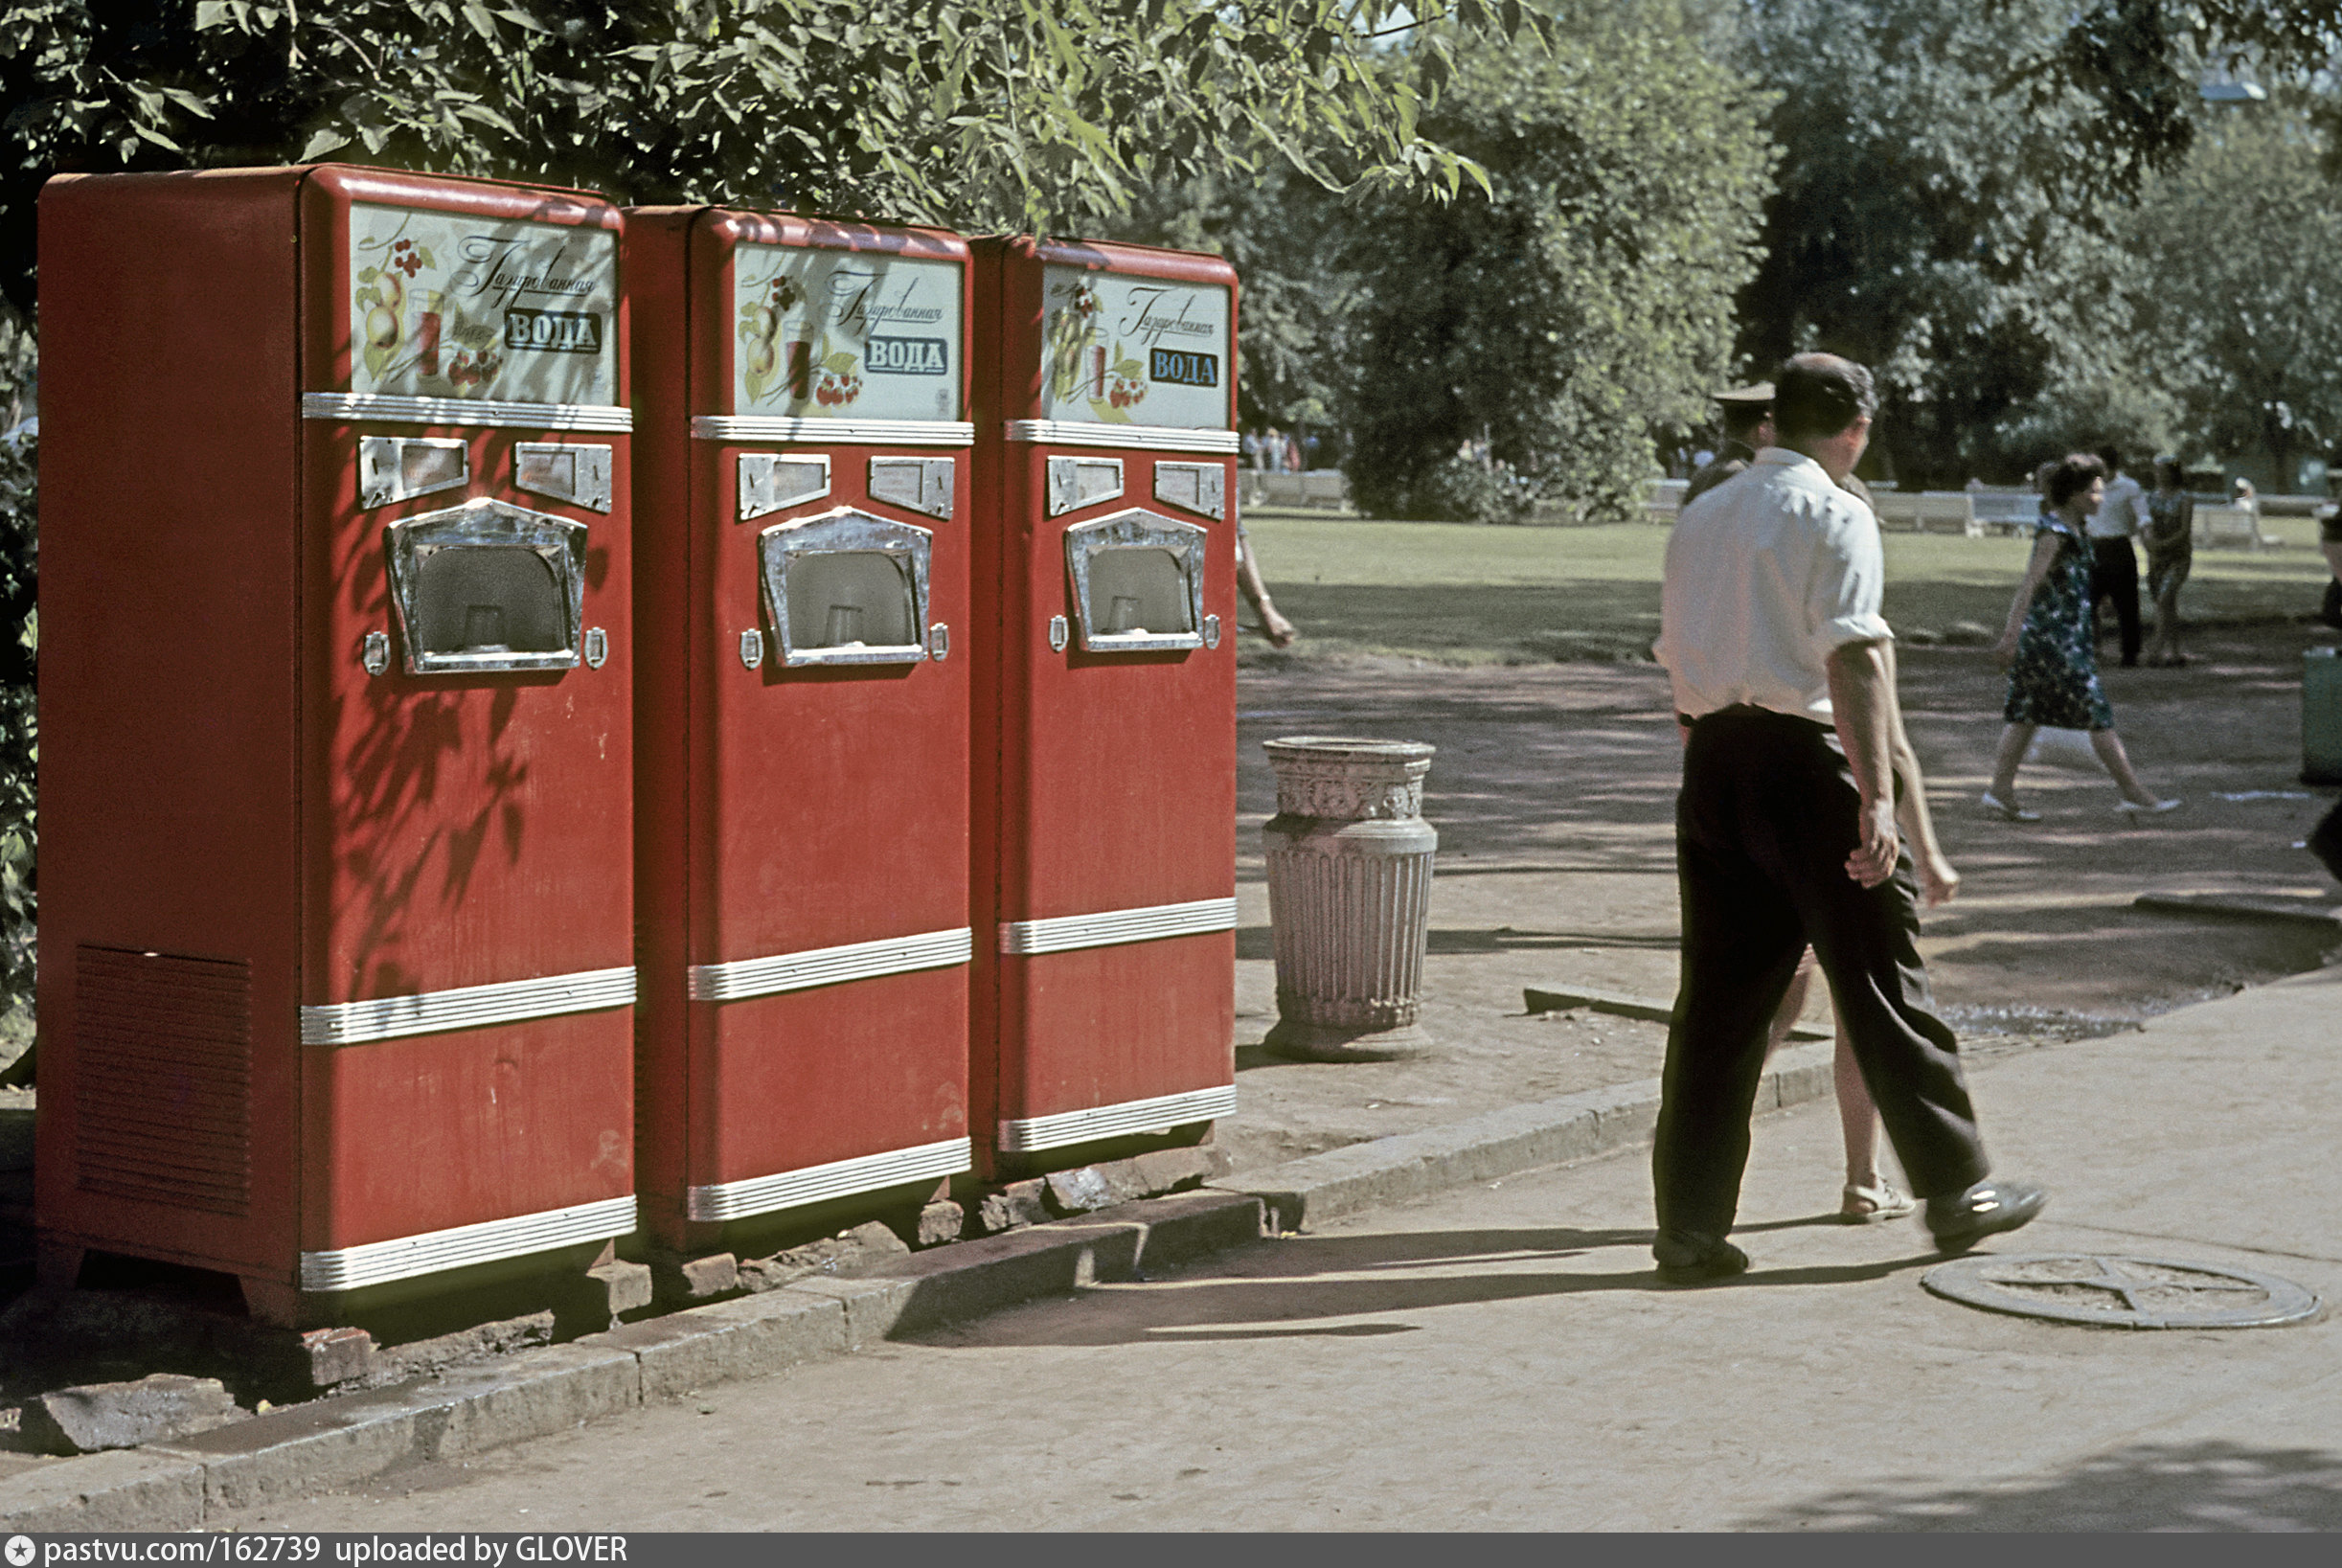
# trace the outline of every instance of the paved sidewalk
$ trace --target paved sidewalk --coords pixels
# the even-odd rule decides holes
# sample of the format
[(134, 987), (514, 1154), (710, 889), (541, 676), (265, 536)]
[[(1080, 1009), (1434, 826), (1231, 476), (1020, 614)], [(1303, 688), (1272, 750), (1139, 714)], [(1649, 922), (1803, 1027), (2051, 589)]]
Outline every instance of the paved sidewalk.
[[(1631, 1153), (1454, 1193), (1250, 1246), (1155, 1282), (1101, 1286), (779, 1376), (733, 1385), (469, 1461), (384, 1476), (361, 1492), (256, 1510), (221, 1521), (252, 1529), (1246, 1528), (2342, 1528), (2342, 1369), (2333, 1321), (2259, 1331), (2122, 1332), (1992, 1316), (1928, 1297), (1917, 1279), (1935, 1260), (1912, 1226), (1842, 1227), (1818, 1218), (1836, 1193), (1834, 1114), (1819, 1102), (1762, 1122), (1740, 1233), (1756, 1270), (1734, 1286), (1667, 1291), (1648, 1271), (1648, 1172)], [(2045, 1178), (2057, 1195), (2044, 1220), (1998, 1250), (2126, 1252), (2234, 1264), (2342, 1293), (2342, 1165), (2330, 1157), (2342, 1060), (2334, 1049), (2342, 969), (2327, 969), (2164, 1016), (2136, 1034), (1994, 1058), (1977, 1071), (1977, 1092), (2001, 1167)]]

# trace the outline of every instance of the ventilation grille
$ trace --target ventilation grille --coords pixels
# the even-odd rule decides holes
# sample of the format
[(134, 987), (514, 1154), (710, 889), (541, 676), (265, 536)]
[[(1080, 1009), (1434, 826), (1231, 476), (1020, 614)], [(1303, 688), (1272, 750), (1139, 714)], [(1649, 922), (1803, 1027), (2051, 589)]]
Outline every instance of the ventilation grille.
[(78, 1185), (80, 1190), (212, 1214), (244, 1216), (249, 1205), (250, 965), (82, 945), (76, 952), (74, 1092)]

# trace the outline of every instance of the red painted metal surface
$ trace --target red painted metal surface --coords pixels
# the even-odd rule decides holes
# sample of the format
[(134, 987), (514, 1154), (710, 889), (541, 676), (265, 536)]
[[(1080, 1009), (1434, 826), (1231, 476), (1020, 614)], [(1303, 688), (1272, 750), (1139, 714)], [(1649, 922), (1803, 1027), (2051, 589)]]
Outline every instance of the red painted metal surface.
[[(631, 1024), (625, 1007), (336, 1047), (300, 1045), (299, 1010), (628, 966), (631, 961), (631, 689), (626, 435), (524, 427), (304, 419), (301, 395), (352, 389), (351, 205), (617, 230), (617, 210), (583, 193), (325, 168), (57, 180), (43, 193), (44, 424), (43, 939), (39, 1224), (61, 1242), (190, 1261), (288, 1285), (301, 1257), (629, 1194)], [(81, 944), (248, 965), (247, 1214), (216, 1216), (93, 1190), (91, 1151), (76, 1134), (76, 949)], [(610, 656), (600, 670), (408, 676), (384, 575), (384, 524), (482, 496), (589, 525), (582, 626), (606, 628)], [(367, 510), (357, 494), (358, 442), (373, 434), (461, 440), (469, 449), (468, 484)], [(613, 510), (604, 513), (513, 488), (515, 443), (586, 440), (612, 447)], [(369, 631), (391, 635), (391, 668), (370, 676), (359, 660)], [(617, 398), (625, 386), (624, 316), (614, 321)]]
[[(759, 351), (734, 285), (743, 245), (777, 247), (813, 267), (912, 261), (957, 269), (960, 321), (966, 322), (966, 244), (944, 232), (685, 207), (629, 212), (626, 256), (637, 346), (638, 875), (642, 960), (640, 1192), (645, 1227), (669, 1245), (701, 1245), (720, 1232), (687, 1216), (690, 1193), (966, 1137), (967, 966), (962, 964), (722, 1001), (688, 1000), (689, 970), (964, 927), (967, 862), (969, 462), (965, 445), (822, 439), (822, 404), (787, 403), (812, 415), (801, 436), (693, 436), (694, 416), (740, 416), (737, 355)], [(948, 656), (911, 664), (784, 668), (758, 574), (761, 534), (845, 508), (932, 533), (927, 621), (948, 627)], [(738, 483), (743, 453), (829, 458), (829, 492), (742, 521)], [(951, 459), (951, 515), (940, 518), (870, 496), (871, 458)], [(943, 422), (965, 419), (966, 367), (964, 328), (949, 334)], [(739, 651), (751, 631), (767, 646), (753, 669)]]
[[(1001, 924), (1227, 898), (1234, 896), (1236, 595), (1233, 517), (1212, 520), (1157, 502), (1153, 475), (1157, 463), (1218, 463), (1227, 497), (1234, 498), (1234, 460), (1200, 451), (1004, 439), (1005, 421), (1039, 420), (1049, 347), (1044, 341), (1043, 275), (1050, 266), (1080, 267), (1103, 278), (1154, 279), (1227, 289), (1228, 348), (1235, 343), (1237, 276), (1219, 259), (1140, 247), (1016, 239), (977, 240), (978, 600), (986, 605), (977, 675), (978, 749), (974, 773), (976, 868), (971, 898), (979, 959), (970, 1096), (979, 1128), (1232, 1084), (1234, 933), (1221, 931), (1023, 957), (998, 952)], [(1084, 652), (1076, 634), (1062, 652), (1050, 648), (1050, 618), (1077, 616), (1063, 539), (1069, 526), (1135, 508), (1208, 528), (1202, 608), (1223, 627), (1218, 647), (1148, 653)], [(1048, 460), (1054, 456), (1117, 458), (1123, 465), (1122, 495), (1048, 517)], [(1227, 355), (1223, 429), (1235, 423), (1234, 352)], [(1081, 1157), (1079, 1149), (1049, 1151), (1040, 1163), (1058, 1167)], [(995, 1148), (987, 1170), (1005, 1168)]]

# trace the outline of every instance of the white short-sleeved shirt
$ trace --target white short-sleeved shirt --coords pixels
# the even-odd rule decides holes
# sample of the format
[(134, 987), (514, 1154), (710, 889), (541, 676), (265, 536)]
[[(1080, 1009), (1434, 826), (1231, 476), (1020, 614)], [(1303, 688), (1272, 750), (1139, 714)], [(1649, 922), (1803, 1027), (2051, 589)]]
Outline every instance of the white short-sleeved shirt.
[(1830, 723), (1827, 658), (1847, 643), (1892, 640), (1892, 631), (1880, 614), (1884, 579), (1883, 554), (1876, 520), (1860, 500), (1837, 487), (1815, 460), (1788, 448), (1766, 447), (1744, 473), (1696, 498), (1680, 512), (1667, 545), (1660, 636), (1652, 651), (1670, 671), (1677, 712), (1694, 718), (1738, 703)]
[(2120, 474), (2105, 483), (2102, 503), (2085, 522), (2085, 535), (2094, 538), (2130, 537), (2138, 534), (2148, 515), (2146, 494), (2141, 485), (2127, 474)]

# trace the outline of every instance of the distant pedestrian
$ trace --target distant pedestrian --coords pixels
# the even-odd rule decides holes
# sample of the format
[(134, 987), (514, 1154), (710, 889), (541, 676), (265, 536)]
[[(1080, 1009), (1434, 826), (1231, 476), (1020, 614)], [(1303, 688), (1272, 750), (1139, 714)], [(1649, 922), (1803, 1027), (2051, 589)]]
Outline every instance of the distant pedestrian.
[(2180, 645), (2177, 598), (2192, 571), (2194, 499), (2184, 488), (2182, 466), (2173, 458), (2159, 457), (2154, 464), (2155, 489), (2148, 495), (2149, 519), (2143, 534), (2148, 557), (2148, 587), (2156, 610), (2155, 629), (2145, 659), (2149, 666), (2175, 667), (2188, 663)]
[(2043, 725), (2088, 731), (2093, 748), (2123, 792), (2117, 808), (2131, 813), (2160, 813), (2179, 807), (2179, 798), (2158, 799), (2137, 777), (2118, 734), (2097, 668), (2090, 591), (2095, 555), (2084, 530), (2104, 497), (2104, 464), (2096, 456), (2081, 452), (2065, 458), (2048, 474), (2044, 506), (2027, 572), (2012, 600), (2006, 629), (1993, 653), (2009, 669), (2005, 718), (1991, 783), (1981, 798), (1986, 809), (2011, 822), (2035, 822), (2040, 815), (2020, 806), (2013, 787), (2017, 769), (2037, 728)]
[(1708, 490), (1748, 468), (1760, 450), (1774, 443), (1775, 434), (1772, 414), (1773, 383), (1760, 382), (1712, 395), (1718, 407), (1723, 436), (1715, 454), (1699, 456), (1679, 506), (1686, 505)]
[(1306, 472), (1306, 461), (1301, 443), (1297, 436), (1288, 434), (1285, 447), (1285, 466), (1289, 472)]
[(1271, 472), (1282, 472), (1285, 466), (1285, 443), (1281, 432), (1275, 426), (1270, 426), (1263, 432), (1262, 444), (1267, 470)]
[(1918, 904), (1950, 898), (1959, 879), (1935, 842), (1919, 766), (1901, 724), (1881, 606), (1883, 553), (1875, 522), (1840, 486), (1867, 443), (1876, 396), (1866, 369), (1831, 354), (1793, 357), (1773, 377), (1779, 445), (1760, 452), (1744, 473), (1682, 509), (1668, 542), (1658, 654), (1689, 735), (1676, 818), (1684, 973), (1670, 1033), (1652, 1161), (1659, 1229), (1652, 1250), (1663, 1281), (1691, 1284), (1740, 1274), (1749, 1261), (1730, 1242), (1770, 1021), (1808, 942), (1816, 952), (1895, 1148), (1939, 1246), (1951, 1251), (2031, 1221), (2047, 1200), (2036, 1186), (1990, 1180), (1952, 1032), (1936, 1017), (1916, 943)]
[(1247, 430), (1241, 438), (1244, 466), (1257, 471), (1263, 467), (1263, 443), (1262, 434), (1256, 430)]
[(2112, 600), (2118, 625), (2122, 666), (2136, 666), (2142, 642), (2137, 556), (2133, 541), (2144, 520), (2145, 493), (2137, 482), (2123, 473), (2119, 449), (2107, 444), (2096, 453), (2104, 474), (2102, 502), (2085, 522), (2092, 554), (2092, 570), (2089, 592), (2093, 617), (2102, 601)]
[(2342, 629), (2342, 505), (2330, 504), (2318, 511), (2321, 552), (2330, 569), (2330, 580), (2323, 597), (2318, 618), (2327, 626)]

